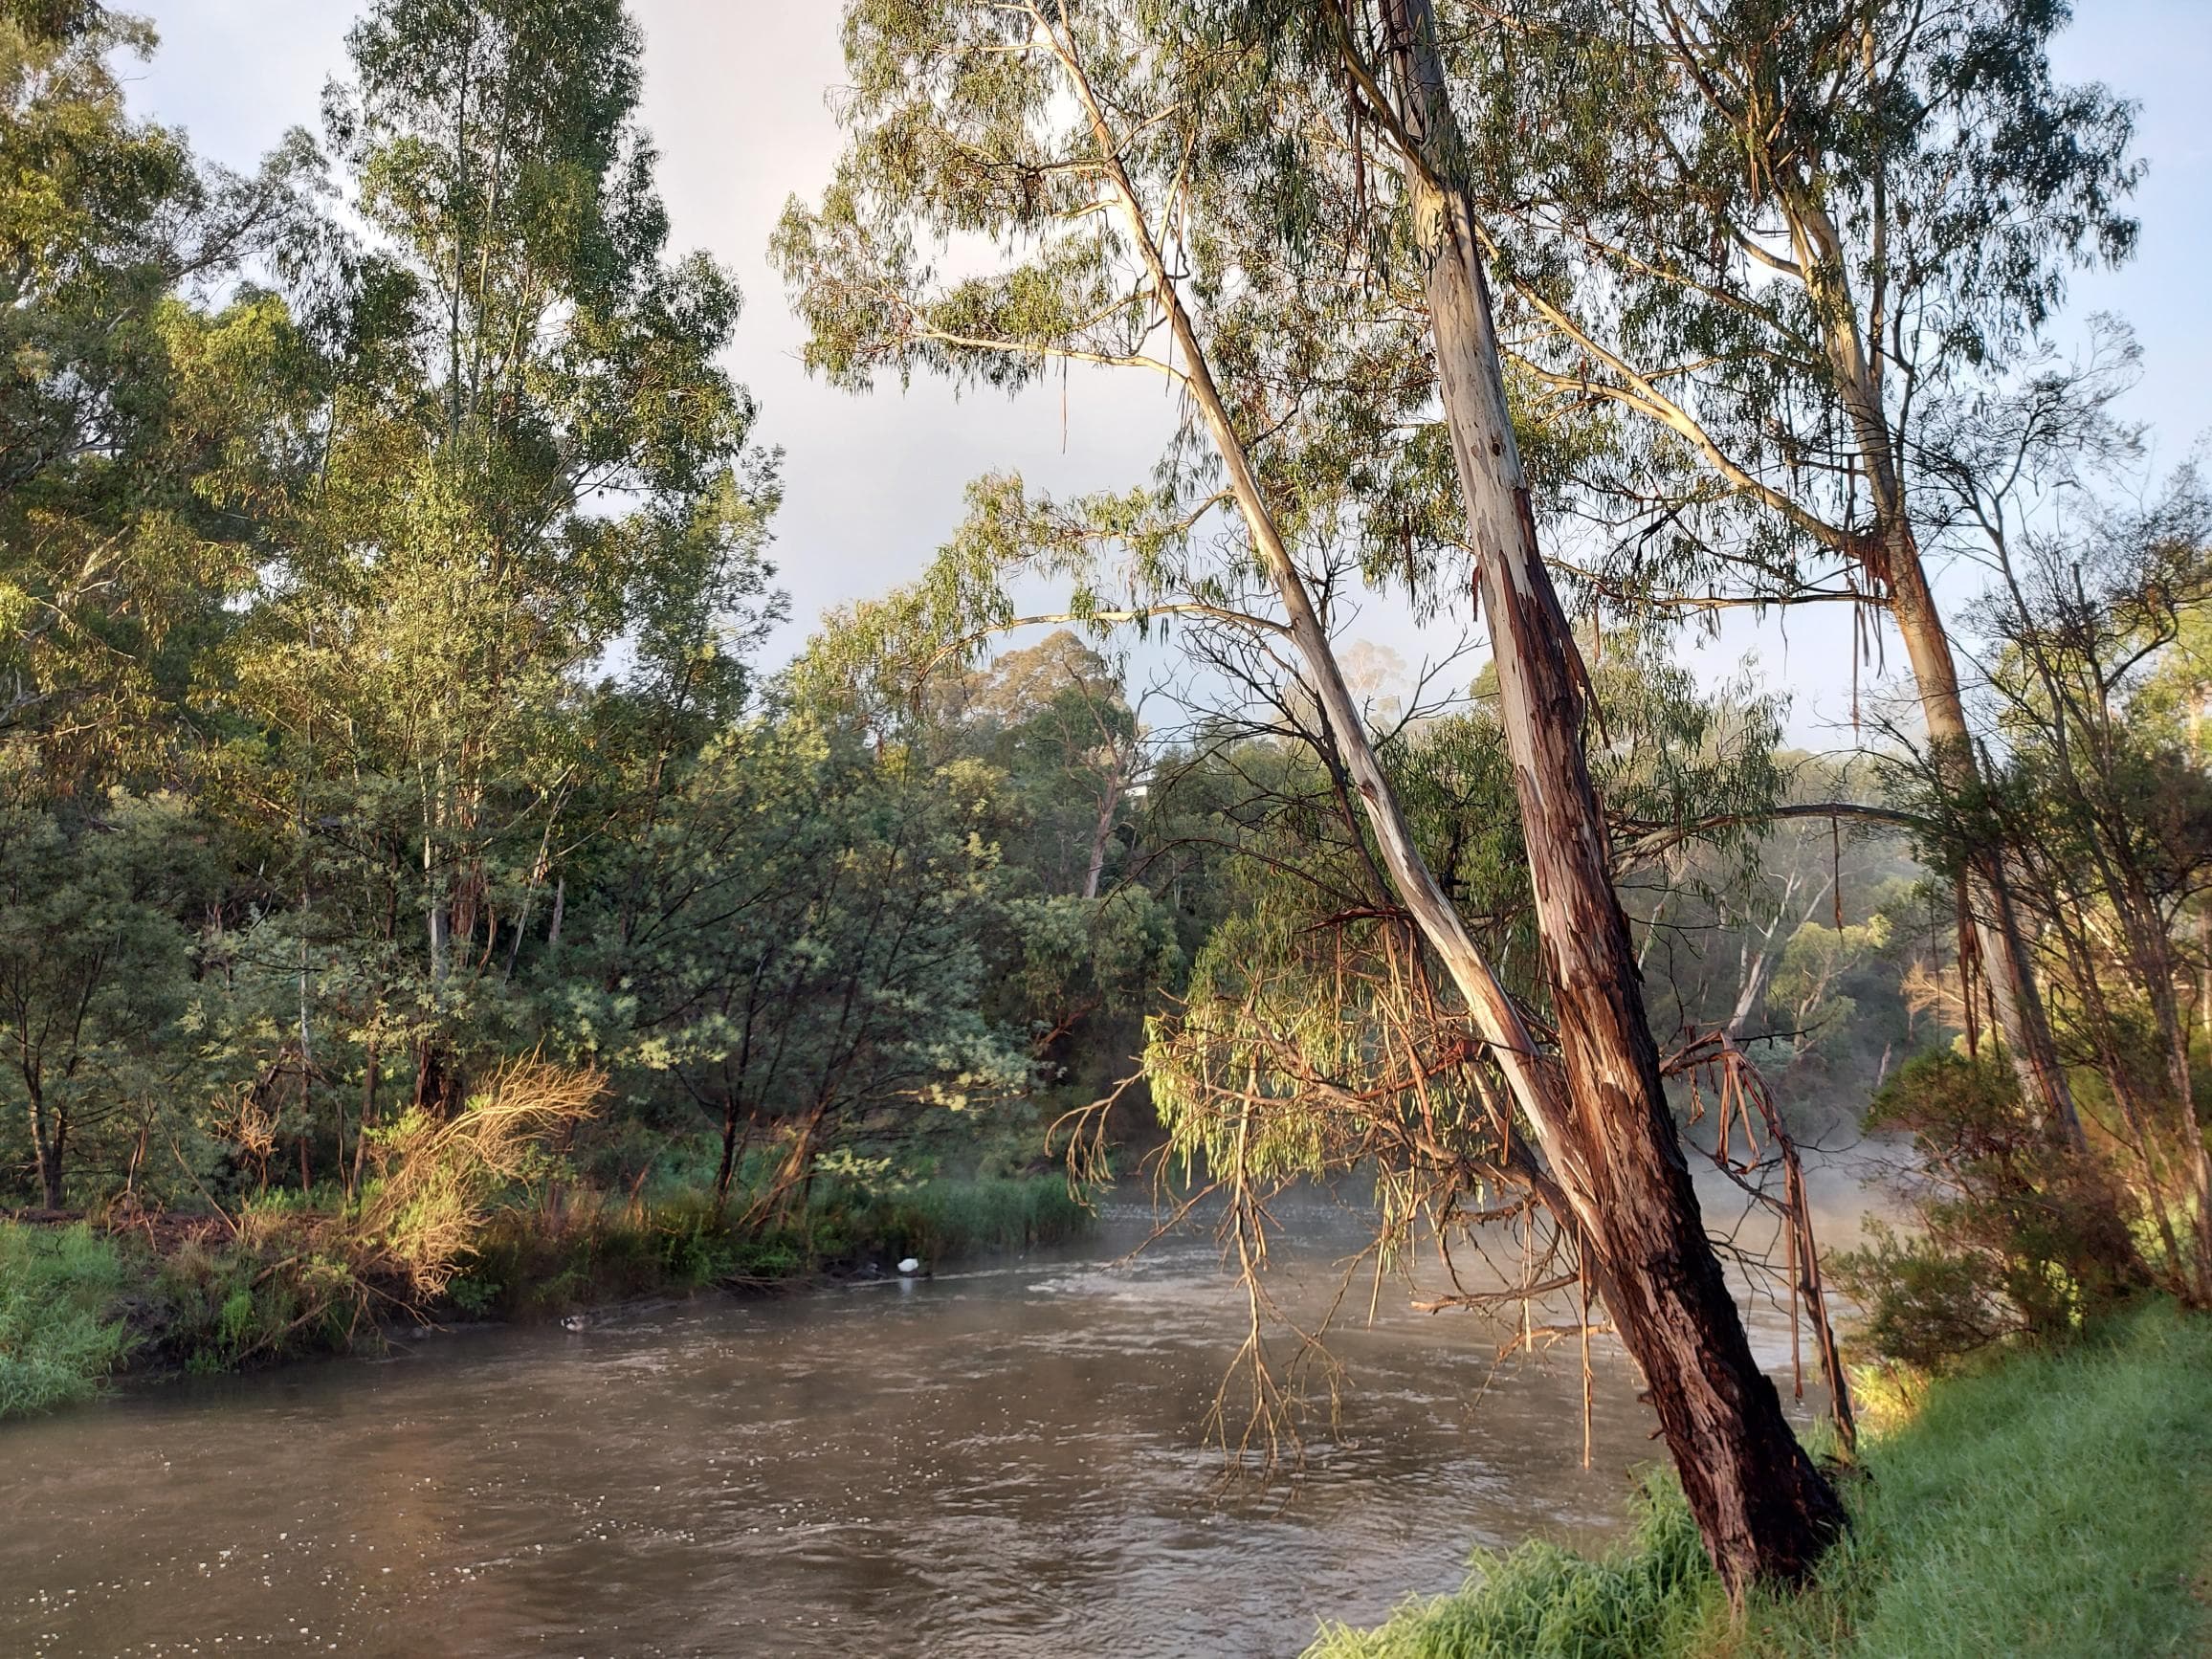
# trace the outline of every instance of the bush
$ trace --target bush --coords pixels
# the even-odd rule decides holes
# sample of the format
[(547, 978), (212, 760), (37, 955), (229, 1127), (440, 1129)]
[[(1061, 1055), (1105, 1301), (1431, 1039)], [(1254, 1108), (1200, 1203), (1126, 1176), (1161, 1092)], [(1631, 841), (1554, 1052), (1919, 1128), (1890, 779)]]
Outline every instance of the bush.
[(113, 1244), (80, 1224), (61, 1230), (0, 1223), (0, 1420), (35, 1413), (89, 1397), (125, 1353), (129, 1340), (126, 1327), (115, 1311), (125, 1282), (122, 1264)]
[(443, 1291), (491, 1217), (500, 1196), (521, 1178), (542, 1169), (544, 1139), (589, 1117), (605, 1089), (605, 1075), (591, 1069), (568, 1069), (525, 1057), (502, 1064), (462, 1112), (442, 1120), (415, 1109), (372, 1133), (371, 1154), (378, 1175), (335, 1243), (365, 1278), (403, 1280), (416, 1296), (434, 1297)]
[(244, 1236), (217, 1240), (188, 1239), (161, 1256), (152, 1266), (149, 1316), (153, 1331), (149, 1344), (158, 1360), (192, 1373), (215, 1373), (287, 1359), (346, 1351), (368, 1317), (369, 1293), (343, 1260), (304, 1247), (309, 1230), (299, 1226), (277, 1227), (259, 1215)]
[(1909, 1062), (1872, 1103), (1868, 1127), (1910, 1133), (1917, 1159), (1908, 1194), (1922, 1229), (1911, 1238), (1872, 1224), (1869, 1245), (1830, 1257), (1829, 1276), (1863, 1308), (1860, 1343), (1878, 1356), (1932, 1372), (2012, 1335), (2045, 1338), (2071, 1334), (2149, 1282), (2125, 1218), (2119, 1189), (2099, 1162), (2067, 1145), (2054, 1129), (2034, 1123), (2024, 1109), (2011, 1072), (2001, 1064), (1939, 1051)]

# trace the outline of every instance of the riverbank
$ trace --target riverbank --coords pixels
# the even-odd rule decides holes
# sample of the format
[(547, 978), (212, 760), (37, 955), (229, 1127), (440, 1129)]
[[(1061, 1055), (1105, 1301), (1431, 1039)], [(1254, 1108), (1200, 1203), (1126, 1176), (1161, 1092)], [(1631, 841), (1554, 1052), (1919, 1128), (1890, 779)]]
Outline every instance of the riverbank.
[(493, 1211), (436, 1275), (410, 1274), (391, 1249), (390, 1227), (371, 1228), (327, 1194), (322, 1205), (289, 1194), (230, 1214), (113, 1213), (104, 1217), (0, 1220), (0, 1422), (86, 1400), (114, 1377), (215, 1373), (382, 1346), (394, 1329), (467, 1322), (545, 1320), (606, 1304), (726, 1289), (763, 1293), (840, 1275), (884, 1272), (906, 1256), (933, 1265), (1071, 1238), (1088, 1227), (1091, 1214), (1057, 1175), (932, 1180), (888, 1193), (824, 1180), (807, 1205), (783, 1222), (745, 1224), (742, 1200), (717, 1206), (710, 1193), (684, 1189), (623, 1198), (570, 1188), (554, 1202)]
[(1864, 1475), (1848, 1488), (1854, 1529), (1803, 1597), (1758, 1602), (1736, 1627), (1677, 1492), (1655, 1484), (1633, 1537), (1615, 1554), (1593, 1561), (1541, 1541), (1478, 1563), (1460, 1593), (1412, 1604), (1376, 1629), (1324, 1628), (1306, 1659), (1909, 1659), (1977, 1652), (2061, 1659), (2204, 1652), (2212, 1631), (2212, 1322), (2157, 1302), (2061, 1351), (2014, 1354), (1985, 1370), (1933, 1384), (1909, 1416), (1864, 1447)]

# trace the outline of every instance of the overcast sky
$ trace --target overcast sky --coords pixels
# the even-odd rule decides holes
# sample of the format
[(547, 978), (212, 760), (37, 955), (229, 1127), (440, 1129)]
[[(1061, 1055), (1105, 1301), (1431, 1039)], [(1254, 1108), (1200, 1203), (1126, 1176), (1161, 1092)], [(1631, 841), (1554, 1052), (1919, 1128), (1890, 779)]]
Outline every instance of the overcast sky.
[[(732, 351), (732, 368), (762, 403), (761, 439), (785, 451), (785, 504), (777, 525), (777, 565), (793, 599), (794, 624), (778, 651), (792, 649), (824, 608), (881, 590), (916, 573), (959, 519), (963, 484), (982, 472), (1013, 470), (1049, 490), (1125, 485), (1145, 475), (1169, 414), (1162, 382), (1128, 371), (1077, 374), (1063, 408), (1057, 388), (1013, 401), (987, 391), (958, 400), (937, 382), (857, 399), (807, 379), (797, 361), (802, 340), (763, 250), (786, 196), (812, 196), (827, 180), (840, 141), (825, 94), (842, 79), (834, 0), (632, 0), (647, 37), (645, 118), (662, 152), (661, 181), (678, 248), (704, 247), (737, 273), (747, 301)], [(2132, 321), (2145, 349), (2146, 374), (2130, 412), (2152, 425), (2163, 458), (2179, 461), (2212, 426), (2212, 329), (2206, 326), (2205, 271), (2212, 270), (2212, 141), (2203, 104), (2212, 82), (2212, 0), (2077, 0), (2077, 23), (2060, 41), (2058, 69), (2066, 78), (2104, 80), (2141, 103), (2138, 144), (2151, 168), (2137, 204), (2144, 226), (2140, 254), (2127, 269), (2075, 279), (2071, 315), (2109, 309)], [(292, 125), (315, 125), (322, 84), (343, 63), (343, 35), (359, 8), (343, 0), (121, 0), (156, 22), (163, 46), (135, 82), (141, 110), (187, 130), (202, 154), (248, 167)], [(1795, 728), (1807, 740), (1840, 717), (1848, 675), (1846, 629), (1825, 620), (1734, 630), (1701, 659), (1717, 673), (1756, 652), (1768, 675), (1796, 693)], [(1412, 659), (1451, 643), (1418, 639), (1402, 619), (1377, 611), (1365, 630)]]

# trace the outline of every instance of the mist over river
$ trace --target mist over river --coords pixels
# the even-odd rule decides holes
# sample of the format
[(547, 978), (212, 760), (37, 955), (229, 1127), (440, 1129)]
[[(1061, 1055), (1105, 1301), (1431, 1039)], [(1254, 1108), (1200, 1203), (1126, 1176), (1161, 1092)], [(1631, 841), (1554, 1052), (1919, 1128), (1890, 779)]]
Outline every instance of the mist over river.
[[(1329, 1344), (1347, 1370), (1337, 1435), (1315, 1425), (1300, 1478), (1225, 1491), (1206, 1421), (1240, 1335), (1241, 1301), (1207, 1230), (1181, 1230), (1124, 1261), (1156, 1225), (1148, 1195), (1130, 1189), (1104, 1206), (1099, 1228), (1080, 1244), (897, 1281), (749, 1299), (708, 1298), (562, 1327), (469, 1330), (404, 1344), (389, 1357), (165, 1385), (0, 1432), (8, 1471), (0, 1528), (0, 1654), (101, 1656), (332, 1651), (355, 1655), (1277, 1655), (1296, 1653), (1322, 1617), (1372, 1622), (1408, 1592), (1456, 1585), (1467, 1548), (1543, 1535), (1589, 1540), (1621, 1526), (1627, 1471), (1656, 1454), (1628, 1364), (1609, 1340), (1597, 1343), (1593, 1468), (1581, 1468), (1580, 1377), (1571, 1341), (1536, 1362), (1493, 1363), (1499, 1332), (1464, 1315), (1412, 1312), (1404, 1284), (1385, 1279), (1370, 1325), (1362, 1276)], [(1363, 1208), (1309, 1191), (1279, 1203), (1276, 1288), (1294, 1313), (1318, 1310), (1362, 1238)], [(1769, 1308), (1752, 1309), (1761, 1359), (1786, 1372), (1787, 1329)], [(1851, 1215), (1850, 1183), (1834, 1178), (1828, 1208)]]

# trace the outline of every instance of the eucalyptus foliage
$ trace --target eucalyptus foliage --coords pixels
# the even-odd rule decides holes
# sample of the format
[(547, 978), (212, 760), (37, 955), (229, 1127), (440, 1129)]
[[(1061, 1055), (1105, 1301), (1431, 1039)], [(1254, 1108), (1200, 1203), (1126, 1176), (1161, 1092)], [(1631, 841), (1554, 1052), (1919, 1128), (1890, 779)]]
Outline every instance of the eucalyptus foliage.
[(234, 510), (265, 485), (269, 468), (254, 443), (267, 372), (293, 355), (281, 310), (249, 290), (211, 302), (242, 260), (281, 251), (299, 232), (312, 166), (304, 140), (290, 139), (252, 179), (198, 163), (178, 133), (133, 118), (125, 105), (123, 62), (152, 51), (152, 33), (142, 22), (86, 4), (0, 8), (0, 738), (11, 796), (100, 795), (109, 784), (159, 782), (188, 711), (189, 683), (232, 624), (225, 606), (247, 586), (257, 542), (254, 521)]

